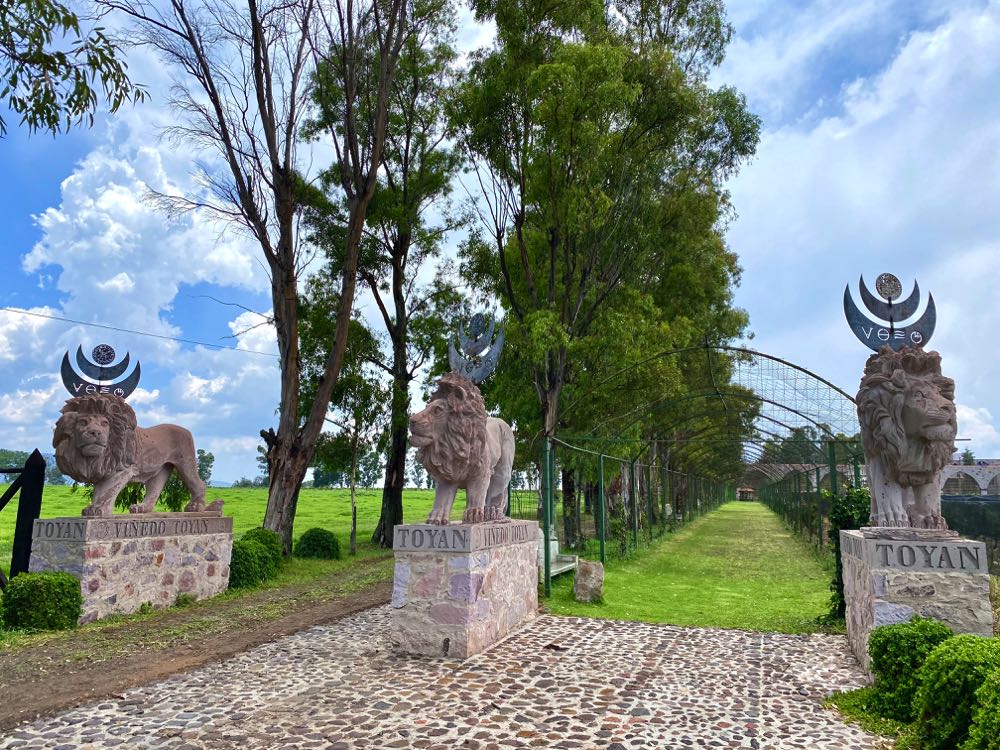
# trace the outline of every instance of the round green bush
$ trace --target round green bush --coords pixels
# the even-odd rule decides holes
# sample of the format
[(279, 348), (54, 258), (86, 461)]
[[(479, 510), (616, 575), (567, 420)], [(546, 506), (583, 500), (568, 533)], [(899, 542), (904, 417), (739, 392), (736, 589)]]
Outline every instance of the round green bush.
[(240, 538), (233, 543), (230, 571), (229, 588), (244, 588), (258, 585), (266, 579), (268, 570), (272, 565), (272, 558), (270, 552), (257, 540)]
[(268, 569), (268, 573), (266, 577), (270, 578), (277, 574), (284, 559), (283, 553), (284, 551), (281, 536), (275, 531), (261, 527), (252, 529), (242, 535), (242, 539), (258, 541), (269, 553), (272, 559), (271, 564)]
[(939, 621), (916, 617), (908, 622), (875, 628), (869, 636), (868, 651), (872, 661), (870, 667), (874, 677), (873, 708), (882, 716), (908, 723), (914, 720), (913, 701), (918, 685), (917, 675), (930, 653), (942, 642), (953, 636), (952, 630)]
[(922, 750), (955, 750), (968, 738), (977, 693), (991, 672), (1000, 668), (1000, 639), (971, 635), (957, 635), (943, 642), (932, 651), (918, 674), (919, 685), (914, 702), (918, 734)]
[(39, 572), (35, 573), (22, 573), (12, 578), (0, 603), (0, 621), (8, 628), (18, 628), (42, 630), (61, 630), (75, 627), (81, 615), (83, 601), (80, 582), (75, 576), (64, 572)]
[(300, 537), (294, 548), (294, 555), (301, 558), (340, 559), (341, 555), (338, 538), (331, 532), (321, 528), (311, 528)]
[(1000, 669), (991, 673), (976, 693), (977, 703), (968, 739), (961, 750), (1000, 750)]

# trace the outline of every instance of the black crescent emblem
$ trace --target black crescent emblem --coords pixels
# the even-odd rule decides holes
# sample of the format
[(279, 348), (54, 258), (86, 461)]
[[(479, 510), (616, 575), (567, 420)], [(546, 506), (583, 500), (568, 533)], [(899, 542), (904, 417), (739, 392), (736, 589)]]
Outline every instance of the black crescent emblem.
[[(859, 340), (875, 352), (886, 345), (897, 351), (904, 347), (923, 347), (929, 342), (936, 325), (936, 308), (933, 297), (929, 293), (927, 308), (918, 320), (907, 326), (897, 327), (891, 326), (887, 319), (884, 323), (870, 321), (854, 303), (847, 285), (844, 294), (844, 311), (851, 329)], [(894, 313), (897, 306), (893, 306)]]
[[(92, 382), (74, 370), (71, 363), (69, 352), (66, 352), (61, 362), (60, 373), (64, 385), (72, 396), (78, 396), (100, 394), (117, 396), (124, 399), (133, 393), (139, 384), (141, 373), (141, 364), (137, 362), (132, 372), (125, 379), (118, 382)], [(93, 366), (85, 373), (91, 377), (96, 377), (91, 374), (94, 370), (101, 371), (106, 376), (95, 379), (106, 381), (110, 379), (105, 374), (110, 370), (117, 370), (123, 365), (127, 366), (129, 357), (127, 353), (122, 363), (112, 368), (102, 368)], [(78, 353), (78, 360), (82, 352), (82, 348)], [(124, 373), (123, 368), (119, 374)]]
[(914, 280), (914, 287), (910, 296), (905, 300), (890, 305), (874, 296), (867, 287), (862, 275), (859, 282), (859, 288), (862, 301), (867, 309), (877, 318), (884, 321), (901, 321), (907, 319), (915, 313), (919, 305), (920, 299), (919, 285)]
[(76, 355), (76, 361), (80, 372), (87, 377), (99, 381), (111, 381), (120, 377), (127, 371), (130, 360), (128, 352), (120, 364), (109, 366), (102, 366), (91, 363), (85, 356), (80, 345)]

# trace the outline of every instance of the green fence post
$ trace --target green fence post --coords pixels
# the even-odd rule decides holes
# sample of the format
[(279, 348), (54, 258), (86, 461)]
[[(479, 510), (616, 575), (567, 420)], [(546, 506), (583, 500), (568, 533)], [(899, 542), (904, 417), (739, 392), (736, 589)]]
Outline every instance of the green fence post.
[(649, 541), (652, 542), (653, 538), (654, 508), (652, 477), (652, 465), (647, 463), (646, 470), (647, 496), (647, 518)]
[(638, 542), (638, 509), (635, 470), (635, 459), (630, 462), (629, 474), (631, 514), (633, 548), (637, 548)]
[(828, 457), (830, 472), (831, 494), (835, 496), (838, 494), (838, 481), (836, 455), (836, 447), (834, 441), (828, 441)]
[(600, 560), (602, 564), (606, 564), (606, 530), (604, 474), (604, 455), (600, 453), (598, 465), (598, 520), (599, 546)]
[(550, 441), (547, 435), (543, 442), (543, 469), (542, 473), (543, 487), (543, 552), (544, 568), (543, 572), (544, 594), (545, 598), (551, 596), (551, 554), (549, 539), (552, 519), (551, 518), (552, 471)]
[(854, 474), (855, 489), (860, 489), (862, 485), (861, 480), (861, 475), (860, 462), (857, 456), (855, 454), (852, 459)]
[(820, 468), (818, 465), (816, 468), (816, 496), (817, 508), (821, 517), (821, 502), (822, 494), (821, 481)]

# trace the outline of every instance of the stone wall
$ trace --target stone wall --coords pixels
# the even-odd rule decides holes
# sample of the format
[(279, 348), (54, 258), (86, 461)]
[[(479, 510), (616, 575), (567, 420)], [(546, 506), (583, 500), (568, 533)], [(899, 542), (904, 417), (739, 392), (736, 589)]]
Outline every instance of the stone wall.
[(537, 552), (538, 524), (530, 521), (510, 521), (470, 525), (455, 524), (444, 527), (423, 525), (396, 526), (394, 539), (395, 569), (392, 603), (391, 639), (395, 649), (409, 653), (462, 658), (482, 652), (537, 613)]
[(874, 627), (908, 621), (915, 615), (941, 620), (960, 633), (992, 635), (993, 622), (989, 596), (989, 576), (985, 546), (981, 542), (945, 536), (941, 532), (912, 529), (863, 529), (859, 531), (841, 531), (841, 543), (848, 636), (852, 650), (865, 669), (869, 670), (868, 637)]
[(147, 601), (155, 607), (172, 606), (179, 594), (188, 594), (200, 600), (227, 590), (232, 546), (232, 519), (217, 512), (199, 513), (163, 513), (118, 515), (110, 517), (38, 519), (34, 522), (30, 571), (65, 571), (80, 578), (83, 597), (81, 624), (115, 614), (134, 613)]

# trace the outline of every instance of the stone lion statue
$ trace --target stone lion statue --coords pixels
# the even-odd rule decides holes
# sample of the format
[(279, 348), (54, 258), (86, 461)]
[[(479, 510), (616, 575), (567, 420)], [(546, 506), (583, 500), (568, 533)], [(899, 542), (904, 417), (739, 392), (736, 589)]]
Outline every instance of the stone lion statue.
[(143, 502), (130, 508), (131, 513), (151, 513), (172, 471), (176, 469), (192, 497), (184, 511), (221, 510), (222, 500), (205, 507), (205, 486), (198, 474), (194, 442), (190, 431), (176, 425), (164, 424), (145, 429), (137, 427), (136, 412), (122, 399), (114, 395), (94, 394), (68, 399), (54, 430), (53, 445), (59, 470), (77, 481), (94, 484), (93, 501), (81, 512), (85, 516), (111, 515), (117, 494), (129, 483), (143, 483), (146, 490)]
[(435, 501), (426, 523), (447, 526), (457, 490), (463, 487), (467, 492), (467, 502), (463, 522), (472, 523), (504, 519), (507, 487), (510, 480), (514, 455), (514, 437), (510, 426), (502, 420), (488, 416), (480, 390), (469, 379), (455, 373), (447, 373), (438, 382), (438, 387), (423, 410), (412, 416), (410, 424), (411, 443), (417, 448), (417, 458), (435, 480)]
[(872, 501), (871, 524), (877, 526), (946, 529), (947, 525), (941, 514), (939, 475), (955, 450), (954, 442), (957, 432), (956, 408), (954, 402), (954, 381), (942, 375), (939, 353), (903, 347), (898, 353), (884, 347), (868, 359), (856, 401)]

